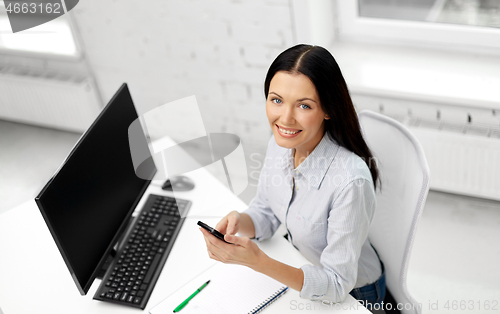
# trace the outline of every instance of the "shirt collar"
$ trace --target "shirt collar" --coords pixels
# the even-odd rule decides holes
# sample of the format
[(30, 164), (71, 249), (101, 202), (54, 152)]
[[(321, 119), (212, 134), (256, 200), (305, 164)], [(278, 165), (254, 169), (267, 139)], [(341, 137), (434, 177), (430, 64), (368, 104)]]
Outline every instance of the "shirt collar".
[(339, 145), (328, 136), (326, 131), (322, 139), (314, 149), (312, 153), (308, 155), (306, 159), (294, 170), (294, 161), (293, 156), (295, 152), (295, 149), (287, 149), (281, 159), (280, 165), (286, 175), (291, 175), (295, 178), (301, 175), (305, 177), (311, 186), (318, 189), (337, 153)]

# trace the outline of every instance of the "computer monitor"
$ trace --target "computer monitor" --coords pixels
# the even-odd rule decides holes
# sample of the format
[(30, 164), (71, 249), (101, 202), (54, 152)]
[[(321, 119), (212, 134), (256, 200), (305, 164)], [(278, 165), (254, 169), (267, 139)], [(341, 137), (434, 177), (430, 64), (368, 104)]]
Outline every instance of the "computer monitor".
[[(81, 137), (59, 169), (44, 187), (35, 200), (65, 262), (81, 294), (86, 294), (118, 241), (125, 231), (136, 206), (147, 188), (156, 171), (152, 158), (141, 166), (143, 172), (151, 173), (149, 178), (141, 179), (136, 175), (132, 160), (129, 144), (128, 131), (130, 124), (139, 117), (126, 84), (123, 84), (87, 131)], [(142, 146), (143, 154), (151, 155), (146, 137), (143, 133), (138, 143), (134, 143), (134, 150)], [(138, 140), (137, 135), (134, 141)]]

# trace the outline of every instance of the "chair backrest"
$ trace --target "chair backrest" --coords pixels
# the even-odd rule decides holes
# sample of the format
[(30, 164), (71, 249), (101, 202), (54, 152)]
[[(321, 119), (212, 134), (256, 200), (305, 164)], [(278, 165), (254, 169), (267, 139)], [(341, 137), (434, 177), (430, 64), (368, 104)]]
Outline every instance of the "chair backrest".
[(379, 168), (381, 183), (381, 189), (377, 188), (377, 207), (369, 233), (370, 242), (376, 249), (385, 266), (387, 287), (397, 303), (401, 304), (399, 310), (403, 313), (420, 314), (421, 310), (416, 301), (409, 292), (407, 286), (407, 274), (411, 251), (417, 225), (423, 209), (429, 188), (429, 170), (423, 149), (417, 140), (404, 125), (393, 119), (371, 111), (361, 111), (358, 116), (365, 140), (370, 148)]

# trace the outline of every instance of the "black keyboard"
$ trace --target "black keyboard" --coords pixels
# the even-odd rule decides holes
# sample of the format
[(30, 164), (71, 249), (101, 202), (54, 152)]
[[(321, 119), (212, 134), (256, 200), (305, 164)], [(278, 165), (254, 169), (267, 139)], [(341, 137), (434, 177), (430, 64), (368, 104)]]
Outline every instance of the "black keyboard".
[(96, 300), (106, 301), (144, 309), (147, 303), (176, 238), (184, 221), (188, 211), (191, 205), (191, 201), (176, 199), (168, 197), (151, 194), (135, 220), (130, 232), (120, 246), (116, 255), (105, 274), (99, 288), (94, 296)]

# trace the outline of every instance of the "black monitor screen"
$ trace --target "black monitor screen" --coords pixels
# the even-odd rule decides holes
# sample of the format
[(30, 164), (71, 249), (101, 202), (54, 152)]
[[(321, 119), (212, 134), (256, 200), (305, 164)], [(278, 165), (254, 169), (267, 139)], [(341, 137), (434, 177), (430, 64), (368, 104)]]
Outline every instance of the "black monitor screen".
[[(36, 198), (37, 204), (72, 275), (81, 293), (86, 294), (109, 253), (125, 229), (137, 203), (143, 194), (156, 170), (153, 163), (149, 164), (151, 176), (149, 180), (140, 179), (135, 173), (129, 145), (128, 130), (130, 125), (138, 116), (126, 84), (123, 84), (86, 133), (82, 136), (60, 168)], [(145, 135), (141, 145), (144, 154), (150, 155)]]

